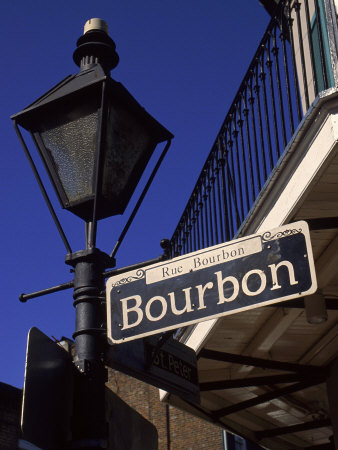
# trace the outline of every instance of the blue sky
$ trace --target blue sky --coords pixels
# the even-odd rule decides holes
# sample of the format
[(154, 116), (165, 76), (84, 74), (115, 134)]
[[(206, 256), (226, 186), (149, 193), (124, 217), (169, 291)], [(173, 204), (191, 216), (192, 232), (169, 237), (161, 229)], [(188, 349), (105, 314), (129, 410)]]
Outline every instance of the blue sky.
[[(85, 20), (94, 17), (103, 18), (108, 23), (110, 35), (115, 41), (121, 61), (111, 76), (121, 82), (146, 109), (176, 137), (117, 255), (117, 266), (121, 267), (156, 257), (161, 254), (160, 239), (171, 237), (222, 122), (269, 21), (268, 15), (257, 0), (180, 0), (68, 1), (48, 2), (40, 0), (24, 1), (3, 0), (2, 5), (1, 37), (2, 45), (2, 91), (0, 109), (1, 118), (2, 156), (1, 172), (2, 213), (1, 228), (3, 254), (1, 272), (2, 292), (0, 322), (0, 381), (19, 387), (23, 386), (27, 332), (34, 325), (50, 337), (72, 336), (75, 316), (70, 290), (31, 300), (23, 305), (18, 299), (21, 292), (28, 293), (72, 280), (72, 275), (64, 262), (66, 251), (50, 216), (13, 128), (9, 116), (20, 111), (66, 76), (78, 71), (71, 57), (78, 38), (82, 33)], [(135, 201), (135, 196), (124, 214), (99, 222), (97, 247), (108, 253), (112, 250)], [(48, 190), (74, 252), (84, 248), (84, 227), (80, 220), (60, 208), (51, 190)], [(47, 190), (51, 186), (46, 179)]]

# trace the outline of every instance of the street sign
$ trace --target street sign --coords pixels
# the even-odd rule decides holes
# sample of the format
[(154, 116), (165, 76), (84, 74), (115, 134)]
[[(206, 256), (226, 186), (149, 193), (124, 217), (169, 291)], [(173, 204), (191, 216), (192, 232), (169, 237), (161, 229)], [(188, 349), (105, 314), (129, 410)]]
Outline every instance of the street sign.
[(21, 422), (21, 426), (24, 439), (21, 444), (23, 448), (34, 448), (22, 445), (34, 444), (38, 448), (46, 450), (55, 450), (64, 448), (69, 437), (71, 426), (72, 388), (72, 366), (71, 359), (67, 351), (48, 337), (37, 328), (33, 327), (29, 330), (27, 344), (26, 365)]
[(111, 344), (118, 344), (150, 335), (250, 309), (296, 298), (314, 293), (317, 288), (309, 231), (307, 223), (300, 221), (269, 231), (249, 236), (204, 249), (140, 269), (111, 277), (107, 283), (107, 309), (108, 338)]
[(197, 366), (197, 360), (195, 351), (187, 346), (171, 338), (157, 348), (159, 337), (152, 336), (147, 338), (124, 343), (118, 346), (111, 346), (106, 355), (106, 364), (111, 367), (149, 384), (153, 385), (194, 403), (200, 403), (198, 375)]

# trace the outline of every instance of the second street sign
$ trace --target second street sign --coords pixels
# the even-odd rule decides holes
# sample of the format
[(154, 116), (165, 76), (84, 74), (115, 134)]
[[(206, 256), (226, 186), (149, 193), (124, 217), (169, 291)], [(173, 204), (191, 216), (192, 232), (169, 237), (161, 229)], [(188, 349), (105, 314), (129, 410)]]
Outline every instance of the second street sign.
[(152, 336), (145, 339), (140, 339), (117, 346), (111, 346), (106, 354), (106, 364), (111, 367), (147, 383), (169, 392), (194, 403), (200, 403), (200, 398), (197, 365), (197, 358), (194, 350), (179, 342), (171, 338), (157, 348), (158, 336)]
[(111, 277), (107, 283), (107, 307), (108, 339), (113, 345), (124, 342), (226, 315), (311, 294), (317, 289), (309, 231), (306, 222), (300, 221), (263, 233), (249, 236), (211, 247), (140, 269)]

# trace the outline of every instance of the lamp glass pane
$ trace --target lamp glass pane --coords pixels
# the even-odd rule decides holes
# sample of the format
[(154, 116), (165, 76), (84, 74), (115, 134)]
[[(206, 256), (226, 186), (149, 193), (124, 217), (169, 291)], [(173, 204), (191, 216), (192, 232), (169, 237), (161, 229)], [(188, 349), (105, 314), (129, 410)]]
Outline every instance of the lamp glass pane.
[(49, 151), (56, 171), (70, 204), (77, 202), (86, 197), (93, 195), (94, 160), (97, 141), (98, 110), (68, 122), (57, 125), (41, 132), (41, 137), (47, 150)]
[(133, 114), (123, 109), (119, 109), (111, 107), (109, 113), (107, 130), (105, 163), (103, 175), (103, 181), (102, 192), (105, 198), (118, 197), (123, 194), (127, 186), (130, 182), (135, 169), (144, 159), (148, 160), (151, 155), (148, 154), (153, 140), (148, 130), (137, 119)]

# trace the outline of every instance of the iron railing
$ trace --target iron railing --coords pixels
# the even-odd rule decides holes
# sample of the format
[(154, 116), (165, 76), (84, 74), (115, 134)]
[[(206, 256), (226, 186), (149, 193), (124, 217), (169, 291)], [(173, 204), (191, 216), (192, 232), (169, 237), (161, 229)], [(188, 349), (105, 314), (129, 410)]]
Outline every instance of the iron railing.
[(171, 255), (176, 256), (233, 239), (238, 229), (253, 205), (258, 195), (307, 110), (320, 91), (327, 89), (335, 84), (335, 67), (336, 41), (332, 43), (332, 36), (336, 37), (336, 22), (331, 21), (334, 16), (332, 0), (281, 0), (273, 16), (219, 132), (171, 240)]

